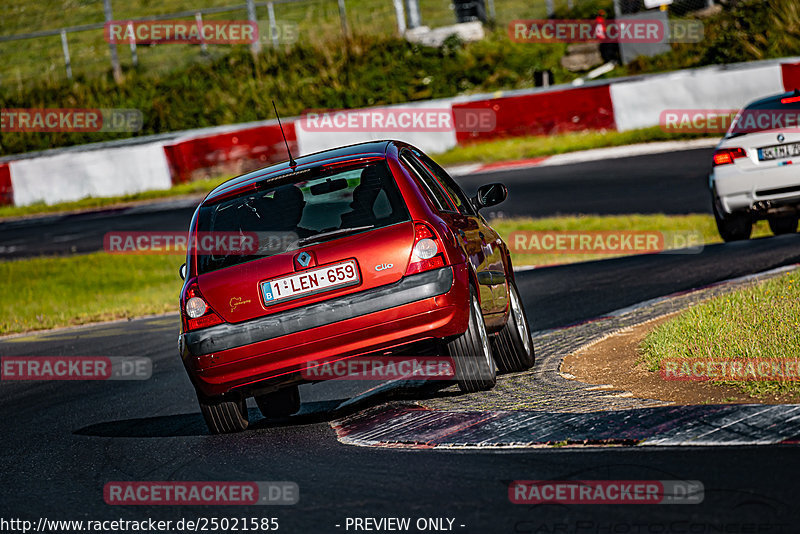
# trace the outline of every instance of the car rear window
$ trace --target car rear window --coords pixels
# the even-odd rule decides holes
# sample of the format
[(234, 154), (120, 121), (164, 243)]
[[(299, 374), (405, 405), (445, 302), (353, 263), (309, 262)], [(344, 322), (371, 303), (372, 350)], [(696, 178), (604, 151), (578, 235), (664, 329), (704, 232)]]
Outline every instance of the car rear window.
[(385, 160), (367, 162), (359, 162), (349, 166), (322, 166), (302, 171), (287, 178), (272, 178), (264, 182), (259, 190), (201, 207), (198, 217), (197, 231), (203, 235), (236, 235), (256, 237), (257, 244), (240, 250), (208, 250), (204, 248), (197, 257), (199, 274), (296, 249), (309, 244), (333, 239), (410, 220), (410, 216), (397, 186)]
[(795, 95), (783, 96), (777, 98), (750, 104), (742, 110), (726, 134), (726, 138), (735, 137), (751, 133), (780, 129), (797, 129), (800, 125), (800, 102)]

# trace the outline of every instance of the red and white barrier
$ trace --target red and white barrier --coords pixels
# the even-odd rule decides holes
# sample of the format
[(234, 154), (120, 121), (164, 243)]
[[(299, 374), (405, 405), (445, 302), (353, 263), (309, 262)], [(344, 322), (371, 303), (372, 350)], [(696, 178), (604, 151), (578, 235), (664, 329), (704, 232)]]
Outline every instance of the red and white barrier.
[[(333, 132), (314, 129), (305, 121), (298, 119), (295, 123), (299, 154), (309, 154), (337, 147), (363, 142), (386, 139), (395, 139), (409, 143), (426, 152), (437, 153), (444, 152), (456, 146), (457, 142), (455, 128), (448, 131), (410, 131), (411, 129), (403, 131), (358, 131), (351, 129), (345, 129)], [(379, 108), (381, 110), (412, 110), (416, 109), (437, 110), (452, 114), (452, 99), (443, 99)], [(367, 114), (371, 109), (364, 109)]]
[(13, 205), (13, 189), (10, 172), (10, 166), (8, 163), (0, 164), (0, 205)]
[[(241, 174), (265, 166), (270, 163), (287, 159), (287, 150), (277, 122), (276, 123), (227, 132), (202, 136), (185, 136), (163, 146), (171, 177), (173, 183), (187, 182), (198, 178), (228, 174), (232, 175)], [(297, 140), (293, 121), (284, 124), (285, 135), (292, 151), (297, 152)]]
[(781, 73), (784, 90), (787, 92), (796, 90), (800, 90), (800, 62), (796, 63), (781, 63)]
[(54, 154), (8, 162), (13, 204), (21, 206), (39, 202), (50, 204), (77, 200), (88, 197), (119, 196), (150, 190), (170, 188), (172, 181), (162, 145), (156, 142), (91, 150), (58, 152)]
[(748, 103), (759, 98), (784, 92), (780, 63), (724, 67), (711, 67), (665, 73), (623, 83), (610, 83), (611, 98), (614, 104), (614, 114), (618, 131), (625, 131), (659, 125), (661, 112), (665, 110), (740, 109)]
[(496, 125), (492, 132), (460, 131), (455, 134), (459, 144), (504, 137), (539, 135), (552, 135), (588, 129), (615, 129), (614, 109), (607, 84), (596, 86), (544, 91), (518, 95), (481, 100), (474, 100), (453, 105), (454, 109), (465, 109), (486, 108), (495, 111)]
[[(609, 129), (622, 131), (658, 125), (663, 110), (739, 108), (752, 100), (800, 87), (800, 57), (733, 65), (710, 67), (590, 83), (583, 86), (566, 85), (490, 95), (480, 95), (405, 104), (391, 109), (441, 109), (453, 114), (453, 128), (447, 131), (327, 131), (310, 128), (298, 118), (288, 118), (282, 123), (293, 154), (302, 155), (352, 143), (380, 139), (401, 139), (432, 153), (444, 152), (456, 146), (489, 139), (527, 135), (550, 135), (572, 131)], [(172, 184), (212, 175), (241, 173), (286, 159), (286, 149), (275, 120), (190, 131), (138, 139), (139, 143), (122, 142), (53, 151), (0, 162), (0, 204), (26, 205), (37, 202), (54, 203), (94, 196), (114, 196), (168, 187)], [(490, 131), (456, 127), (458, 114), (466, 110), (492, 110), (496, 124)]]

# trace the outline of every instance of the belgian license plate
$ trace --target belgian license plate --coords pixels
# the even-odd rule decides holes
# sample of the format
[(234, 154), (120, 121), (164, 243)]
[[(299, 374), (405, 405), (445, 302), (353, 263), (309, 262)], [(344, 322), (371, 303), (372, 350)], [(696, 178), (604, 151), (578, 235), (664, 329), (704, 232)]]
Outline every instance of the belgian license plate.
[(269, 305), (326, 291), (359, 283), (360, 279), (356, 261), (349, 260), (341, 263), (314, 269), (272, 280), (262, 282), (261, 289), (265, 304)]
[(760, 161), (772, 160), (800, 156), (800, 143), (790, 143), (790, 144), (770, 146), (758, 149), (758, 157)]

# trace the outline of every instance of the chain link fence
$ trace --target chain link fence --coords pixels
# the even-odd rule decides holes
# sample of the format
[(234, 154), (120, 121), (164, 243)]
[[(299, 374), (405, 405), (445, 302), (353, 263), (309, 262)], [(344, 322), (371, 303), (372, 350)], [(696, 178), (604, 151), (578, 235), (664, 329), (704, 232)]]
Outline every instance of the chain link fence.
[[(113, 71), (115, 53), (121, 70), (133, 68), (149, 72), (162, 72), (200, 61), (210, 61), (228, 53), (232, 45), (208, 44), (121, 44), (111, 47), (105, 38), (103, 28), (106, 20), (182, 20), (191, 21), (254, 20), (258, 26), (260, 47), (283, 47), (298, 41), (321, 45), (338, 41), (345, 35), (396, 35), (407, 24), (413, 0), (295, 0), (249, 1), (231, 6), (231, 0), (163, 0), (159, 2), (110, 0), (77, 0), (69, 10), (61, 10), (62, 1), (44, 0), (35, 7), (27, 0), (6, 0), (0, 8), (0, 90), (12, 88), (20, 92), (33, 83), (60, 83), (65, 80), (105, 75)], [(645, 0), (482, 0), (486, 15), (501, 27), (516, 19), (541, 19), (583, 3), (613, 6), (621, 13), (636, 13), (645, 9)], [(457, 20), (457, 5), (465, 0), (418, 0), (419, 23), (432, 28), (454, 24)], [(675, 0), (668, 8), (672, 14), (680, 15), (709, 6), (712, 0)], [(44, 28), (34, 32), (23, 31), (32, 28)]]

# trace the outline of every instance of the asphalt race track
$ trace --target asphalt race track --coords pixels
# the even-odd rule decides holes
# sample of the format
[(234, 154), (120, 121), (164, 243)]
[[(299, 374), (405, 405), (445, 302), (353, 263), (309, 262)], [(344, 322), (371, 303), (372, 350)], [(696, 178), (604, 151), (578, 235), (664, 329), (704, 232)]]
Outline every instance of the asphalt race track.
[[(508, 185), (509, 197), (500, 207), (505, 215), (524, 215), (538, 217), (560, 214), (584, 213), (589, 214), (655, 213), (679, 214), (711, 212), (707, 181), (713, 149), (694, 149), (678, 152), (657, 154), (575, 164), (477, 174), (458, 178), (469, 193), (486, 183), (500, 181)], [(0, 259), (42, 255), (82, 253), (102, 250), (104, 233), (114, 231), (187, 231), (192, 214), (201, 197), (191, 199), (169, 200), (148, 205), (66, 215), (48, 215), (22, 220), (0, 222)]]
[(484, 173), (460, 177), (459, 181), (468, 192), (476, 190), (482, 184), (497, 181), (505, 183), (509, 190), (509, 199), (497, 208), (506, 215), (542, 217), (560, 214), (596, 214), (663, 213), (670, 214), (711, 213), (708, 179), (714, 148), (704, 148), (565, 165), (536, 167), (532, 169), (505, 170), (501, 172)]
[[(563, 448), (504, 450), (446, 450), (365, 448), (340, 444), (328, 422), (344, 414), (368, 408), (387, 399), (365, 391), (367, 384), (332, 382), (303, 387), (301, 414), (283, 421), (266, 422), (251, 405), (251, 430), (234, 436), (209, 436), (177, 353), (177, 315), (107, 324), (0, 340), (0, 355), (146, 356), (153, 360), (153, 376), (149, 381), (59, 382), (3, 382), (0, 409), (5, 446), (0, 452), (3, 488), (0, 517), (30, 519), (195, 519), (199, 517), (277, 517), (281, 532), (355, 532), (345, 528), (347, 517), (404, 517), (453, 519), (452, 531), (470, 533), (698, 533), (797, 532), (800, 512), (793, 498), (800, 458), (795, 446), (662, 448)], [(800, 263), (800, 234), (708, 247), (699, 254), (660, 254), (530, 270), (518, 273), (518, 283), (534, 331), (575, 324), (653, 298), (768, 269)], [(511, 197), (503, 211), (521, 215), (527, 201), (532, 215), (581, 211), (608, 213), (657, 211), (675, 213), (706, 211), (705, 168), (693, 168), (707, 160), (709, 150), (522, 171), (464, 179), (508, 182)], [(295, 481), (301, 496), (297, 505), (253, 507), (108, 506), (102, 499), (106, 482), (131, 480)], [(697, 480), (705, 487), (703, 503), (676, 505), (519, 505), (509, 502), (508, 485), (512, 480)], [(74, 226), (53, 222), (53, 228), (75, 236), (73, 243), (90, 243), (125, 215), (110, 214), (100, 227), (78, 217)], [(0, 225), (0, 244), (35, 236), (34, 227)], [(186, 209), (159, 215), (158, 225), (173, 221), (175, 230), (186, 228)], [(360, 402), (343, 410), (341, 404), (361, 393)], [(625, 200), (631, 205), (625, 210), (614, 207)], [(578, 206), (598, 206), (569, 209), (569, 198)]]

